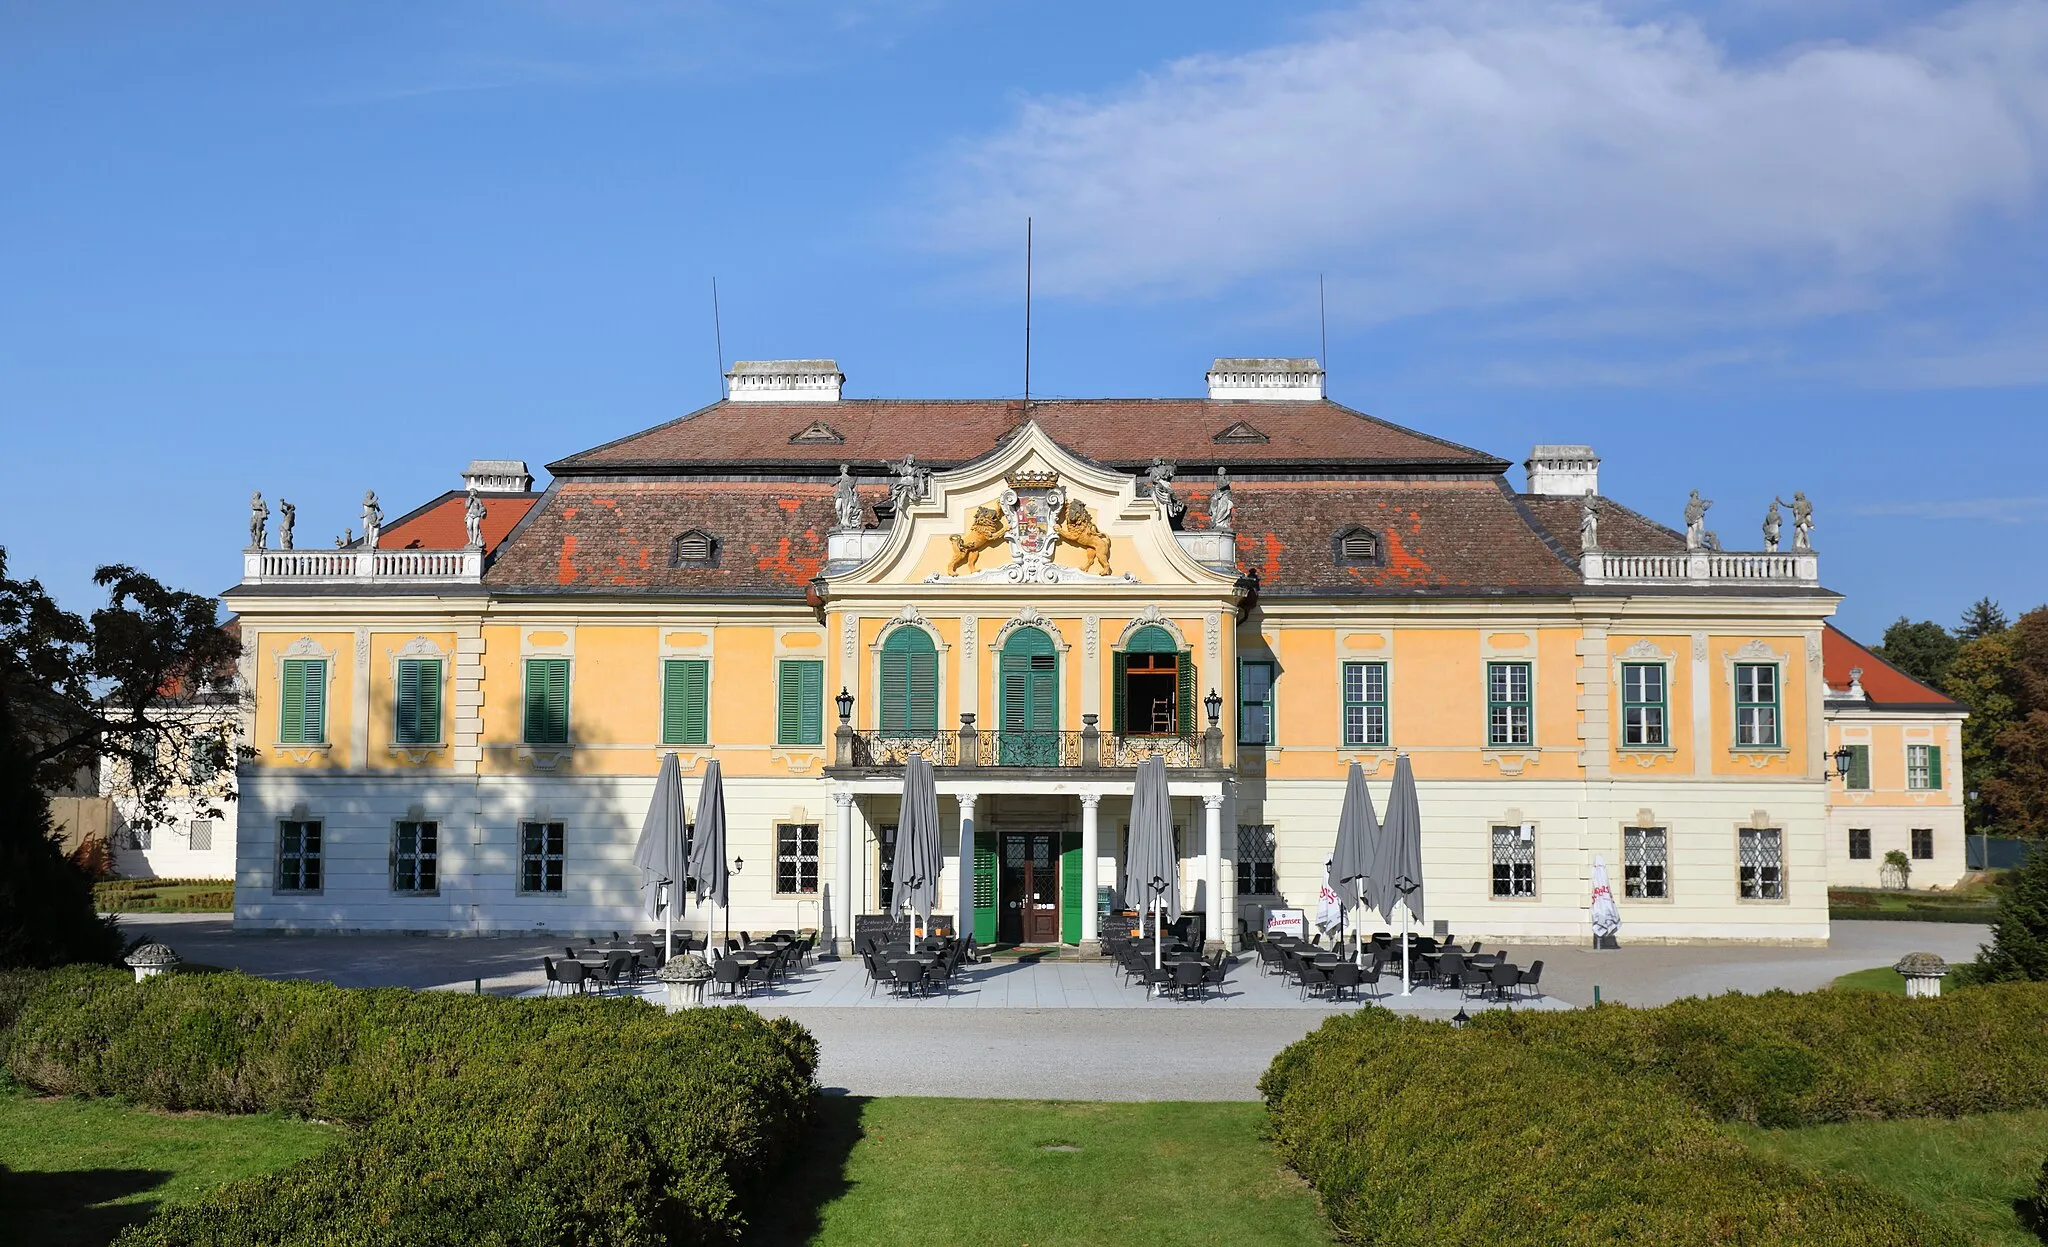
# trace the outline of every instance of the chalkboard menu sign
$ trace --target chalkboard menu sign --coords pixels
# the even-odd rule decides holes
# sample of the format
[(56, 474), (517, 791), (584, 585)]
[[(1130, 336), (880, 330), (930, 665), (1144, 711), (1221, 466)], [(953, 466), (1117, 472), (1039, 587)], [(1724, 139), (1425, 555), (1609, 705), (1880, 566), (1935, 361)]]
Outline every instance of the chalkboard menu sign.
[[(909, 917), (878, 914), (859, 914), (854, 917), (854, 941), (857, 948), (872, 936), (884, 943), (907, 943), (912, 936), (913, 922)], [(951, 934), (956, 929), (951, 915), (933, 914), (925, 931)]]

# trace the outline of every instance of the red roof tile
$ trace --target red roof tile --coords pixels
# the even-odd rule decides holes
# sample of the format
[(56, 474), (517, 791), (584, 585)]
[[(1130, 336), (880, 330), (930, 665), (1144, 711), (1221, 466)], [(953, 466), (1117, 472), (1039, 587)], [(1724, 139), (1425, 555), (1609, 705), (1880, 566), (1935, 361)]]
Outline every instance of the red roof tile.
[[(1683, 552), (1685, 548), (1685, 536), (1609, 498), (1602, 497), (1600, 501), (1598, 533), (1601, 548), (1610, 551), (1633, 553)], [(1579, 551), (1580, 500), (1571, 497), (1522, 494), (1521, 501), (1558, 543), (1576, 556)]]
[[(463, 491), (450, 491), (379, 530), (378, 548), (462, 549), (467, 543), (465, 516), (466, 495)], [(480, 494), (486, 509), (482, 531), (486, 553), (494, 550), (543, 496), (537, 493), (511, 495), (501, 494)]]
[(1964, 706), (1902, 671), (1830, 624), (1822, 631), (1824, 679), (1831, 690), (1842, 691), (1851, 685), (1851, 668), (1862, 668), (1861, 683), (1873, 707), (1915, 707), (1962, 710)]

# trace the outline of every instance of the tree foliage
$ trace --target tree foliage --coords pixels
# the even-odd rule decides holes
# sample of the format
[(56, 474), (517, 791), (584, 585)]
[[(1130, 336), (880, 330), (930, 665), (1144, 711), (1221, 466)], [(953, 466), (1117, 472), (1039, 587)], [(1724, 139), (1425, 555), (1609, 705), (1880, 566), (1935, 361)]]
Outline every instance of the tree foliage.
[(1971, 640), (1961, 646), (1942, 686), (1946, 693), (1970, 709), (1961, 729), (1966, 817), (1971, 831), (1978, 834), (2004, 834), (2011, 829), (1989, 786), (2006, 772), (1999, 741), (2002, 734), (2020, 715), (2013, 674), (2012, 640), (2003, 630)]
[(1998, 914), (1992, 925), (1992, 942), (1981, 947), (1978, 961), (1962, 970), (1964, 981), (1977, 983), (2012, 981), (2048, 982), (2048, 845), (2037, 846), (2020, 866), (2009, 873), (2001, 885)]
[(118, 950), (119, 936), (96, 916), (85, 874), (66, 861), (51, 829), (45, 792), (98, 761), (118, 767), (132, 796), (131, 823), (162, 822), (173, 796), (188, 796), (213, 816), (234, 764), (227, 731), (241, 709), (232, 676), (240, 645), (233, 633), (219, 625), (215, 600), (167, 588), (146, 574), (124, 566), (101, 567), (94, 580), (108, 592), (108, 604), (86, 618), (60, 608), (38, 581), (8, 578), (4, 550), (0, 548), (0, 964), (50, 964), (67, 960), (104, 960)]
[(1987, 596), (1979, 599), (1966, 609), (1954, 634), (1958, 640), (1965, 643), (2006, 629), (2012, 625), (1999, 603)]
[(1912, 622), (1902, 616), (1887, 628), (1876, 652), (1894, 666), (1932, 687), (1940, 687), (1950, 664), (1957, 655), (1959, 641), (1939, 624), (1929, 621)]

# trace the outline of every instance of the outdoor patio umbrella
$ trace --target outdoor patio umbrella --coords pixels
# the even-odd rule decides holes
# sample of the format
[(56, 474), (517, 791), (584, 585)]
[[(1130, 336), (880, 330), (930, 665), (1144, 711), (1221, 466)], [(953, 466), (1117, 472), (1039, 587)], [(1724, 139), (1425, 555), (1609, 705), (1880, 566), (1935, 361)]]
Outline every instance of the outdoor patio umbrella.
[[(1349, 768), (1329, 873), (1336, 892), (1340, 915), (1340, 942), (1342, 937), (1341, 915), (1368, 902), (1371, 889), (1373, 854), (1380, 836), (1380, 830), (1362, 767), (1354, 761)], [(1363, 920), (1361, 916), (1359, 933), (1363, 935)], [(1361, 963), (1363, 954), (1361, 941), (1359, 956)]]
[(1155, 970), (1161, 963), (1164, 922), (1179, 920), (1178, 864), (1174, 852), (1171, 804), (1164, 758), (1156, 754), (1142, 760), (1136, 770), (1125, 864), (1124, 896), (1147, 898), (1154, 911)]
[(913, 754), (907, 759), (892, 869), (893, 888), (892, 907), (913, 915), (924, 914), (927, 930), (937, 897), (942, 860), (935, 777), (930, 762), (920, 754)]
[(1372, 872), (1381, 915), (1391, 922), (1395, 907), (1402, 909), (1403, 995), (1412, 994), (1407, 934), (1410, 916), (1419, 924), (1424, 919), (1424, 899), (1421, 858), (1419, 805), (1409, 757), (1404, 753), (1397, 756), (1386, 818), (1382, 824)]
[(1596, 854), (1593, 859), (1591, 872), (1592, 898), (1590, 914), (1591, 925), (1596, 938), (1596, 947), (1613, 947), (1613, 939), (1621, 924), (1617, 906), (1611, 891), (1608, 872), (1603, 856)]
[(634, 854), (634, 863), (641, 873), (648, 918), (664, 921), (664, 957), (673, 956), (674, 913), (679, 897), (678, 881), (685, 873), (683, 845), (685, 815), (681, 773), (675, 753), (666, 754), (660, 765), (651, 801)]
[[(727, 820), (720, 765), (715, 758), (706, 761), (686, 873), (694, 880), (694, 893), (700, 902), (709, 901), (725, 911), (729, 903), (726, 852)], [(728, 932), (730, 926), (728, 913), (726, 924)]]

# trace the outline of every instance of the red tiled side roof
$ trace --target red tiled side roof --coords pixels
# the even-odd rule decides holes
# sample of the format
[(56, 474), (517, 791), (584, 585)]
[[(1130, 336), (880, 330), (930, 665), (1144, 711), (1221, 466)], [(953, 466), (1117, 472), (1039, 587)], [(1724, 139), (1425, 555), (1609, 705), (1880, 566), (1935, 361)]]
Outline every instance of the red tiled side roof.
[(1823, 630), (1823, 662), (1825, 683), (1833, 690), (1846, 690), (1851, 684), (1851, 668), (1862, 668), (1861, 683), (1874, 707), (1911, 706), (1957, 710), (1966, 709), (1962, 705), (1897, 668), (1829, 623)]
[[(402, 517), (379, 532), (378, 548), (462, 549), (468, 538), (465, 519), (466, 494), (460, 491), (451, 491)], [(485, 552), (493, 551), (537, 502), (542, 495), (534, 494), (480, 494), (486, 510), (482, 526)]]
[[(673, 421), (548, 465), (557, 476), (685, 465), (879, 463), (912, 454), (936, 467), (968, 462), (986, 455), (1024, 421), (1022, 401), (862, 399), (827, 403), (720, 402)], [(1375, 463), (1433, 466), (1449, 471), (1498, 472), (1508, 465), (1490, 455), (1380, 420), (1327, 400), (1297, 402), (1190, 399), (1033, 400), (1029, 414), (1056, 442), (1084, 458), (1107, 464), (1143, 464), (1158, 456), (1179, 464)], [(1243, 421), (1268, 439), (1263, 442), (1217, 442), (1214, 436)], [(844, 440), (791, 443), (790, 438), (821, 421)]]
[[(1602, 497), (1600, 501), (1598, 532), (1601, 549), (1619, 552), (1644, 553), (1682, 552), (1685, 548), (1684, 536), (1611, 499)], [(1520, 496), (1522, 502), (1559, 544), (1576, 555), (1579, 550), (1580, 500), (1575, 498), (1524, 494)]]

